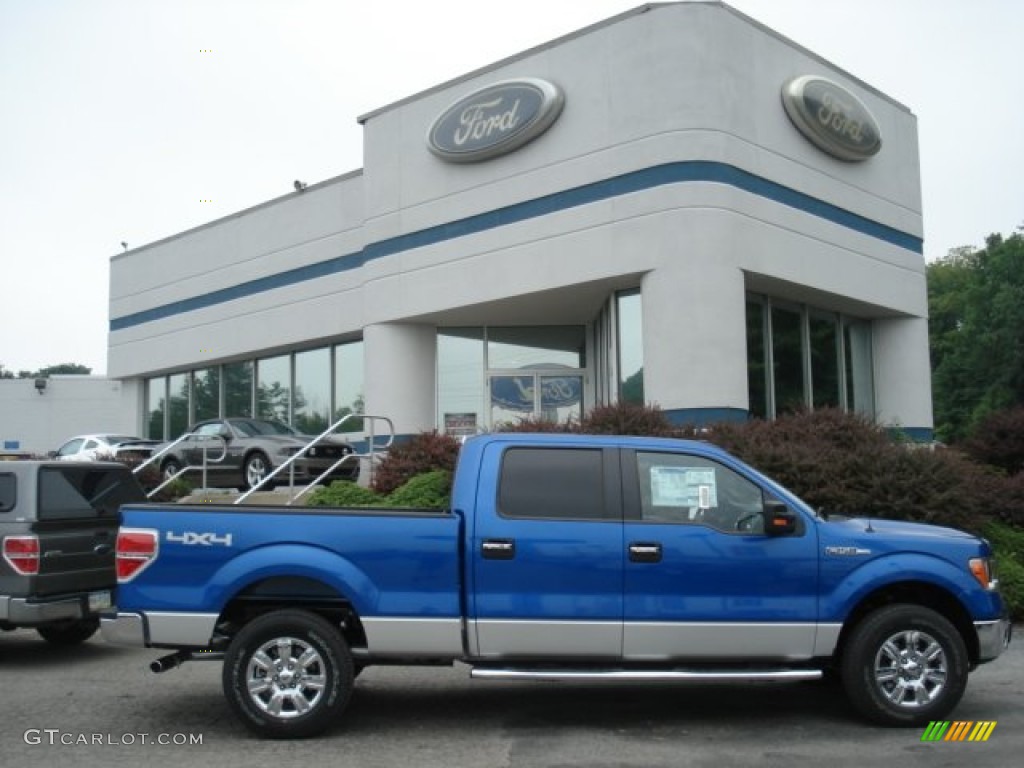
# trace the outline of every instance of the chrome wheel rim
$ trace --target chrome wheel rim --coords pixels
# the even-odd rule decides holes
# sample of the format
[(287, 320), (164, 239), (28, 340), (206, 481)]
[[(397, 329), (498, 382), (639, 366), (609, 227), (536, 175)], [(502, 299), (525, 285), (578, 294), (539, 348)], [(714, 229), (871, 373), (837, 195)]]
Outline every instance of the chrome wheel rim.
[(915, 709), (928, 705), (937, 699), (945, 688), (948, 676), (948, 662), (945, 650), (937, 640), (927, 633), (919, 630), (904, 630), (890, 636), (880, 647), (875, 657), (873, 674), (877, 688), (890, 703), (904, 709)]
[(247, 466), (247, 480), (250, 487), (258, 485), (264, 478), (267, 472), (266, 466), (261, 456), (255, 456), (248, 461)]
[(248, 693), (254, 705), (263, 712), (277, 719), (290, 719), (302, 716), (315, 708), (322, 699), (326, 685), (326, 668), (321, 654), (309, 643), (293, 637), (279, 637), (266, 642), (257, 649), (248, 662), (246, 676)]

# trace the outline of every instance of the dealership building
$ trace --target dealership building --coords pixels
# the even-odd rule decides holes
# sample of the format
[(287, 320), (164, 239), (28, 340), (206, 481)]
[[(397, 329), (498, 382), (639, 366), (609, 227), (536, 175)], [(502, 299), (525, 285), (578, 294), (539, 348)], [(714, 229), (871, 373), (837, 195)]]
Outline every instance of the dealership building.
[(721, 2), (647, 4), (359, 117), (365, 134), (363, 168), (289, 194), (111, 259), (108, 375), (138, 392), (137, 428), (145, 437), (174, 437), (198, 420), (219, 415), (277, 417), (312, 433), (352, 410), (388, 416), (400, 435), (435, 429), (464, 435), (523, 417), (570, 420), (595, 405), (624, 400), (657, 404), (678, 424), (777, 416), (798, 408), (842, 407), (929, 440), (932, 418), (917, 126), (909, 108)]

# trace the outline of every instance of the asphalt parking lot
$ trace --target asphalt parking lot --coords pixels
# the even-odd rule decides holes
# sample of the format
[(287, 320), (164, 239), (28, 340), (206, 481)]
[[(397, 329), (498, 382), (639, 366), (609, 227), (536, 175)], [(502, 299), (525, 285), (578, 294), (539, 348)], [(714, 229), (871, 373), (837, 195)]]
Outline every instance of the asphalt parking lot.
[(220, 662), (195, 662), (157, 677), (146, 668), (158, 652), (112, 647), (96, 637), (77, 649), (54, 648), (27, 630), (0, 634), (0, 677), (5, 695), (0, 727), (0, 764), (11, 766), (206, 766), (303, 765), (415, 768), (455, 767), (566, 768), (722, 766), (963, 766), (981, 764), (995, 768), (1019, 764), (1024, 745), (1024, 628), (1016, 627), (1016, 641), (1001, 658), (973, 673), (966, 696), (951, 719), (998, 722), (987, 742), (921, 742), (923, 729), (877, 729), (853, 718), (840, 692), (820, 684), (736, 686), (609, 686), (470, 681), (466, 669), (371, 668), (363, 674), (345, 719), (323, 738), (298, 742), (274, 742), (252, 738), (230, 714), (220, 692)]

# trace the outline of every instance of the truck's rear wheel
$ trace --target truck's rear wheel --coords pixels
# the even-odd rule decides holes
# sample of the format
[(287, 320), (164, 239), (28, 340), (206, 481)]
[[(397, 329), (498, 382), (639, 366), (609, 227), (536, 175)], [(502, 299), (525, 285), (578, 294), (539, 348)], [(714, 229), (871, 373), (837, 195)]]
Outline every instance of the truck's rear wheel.
[(225, 655), (222, 684), (228, 701), (247, 726), (259, 735), (272, 738), (303, 738), (321, 733), (339, 717), (349, 701), (353, 684), (353, 663), (349, 649), (339, 629), (316, 614), (299, 610), (279, 610), (261, 616), (246, 625), (233, 639)]
[(87, 619), (68, 620), (38, 627), (37, 631), (43, 639), (52, 644), (66, 646), (78, 645), (89, 639), (99, 628), (99, 618), (89, 618)]
[(969, 664), (965, 645), (960, 635), (949, 621), (931, 609), (915, 605), (900, 604), (884, 607), (867, 616), (854, 630), (844, 651), (841, 668), (843, 682), (853, 706), (868, 719), (884, 725), (908, 726), (925, 724), (932, 720), (941, 719), (955, 707), (965, 691)]

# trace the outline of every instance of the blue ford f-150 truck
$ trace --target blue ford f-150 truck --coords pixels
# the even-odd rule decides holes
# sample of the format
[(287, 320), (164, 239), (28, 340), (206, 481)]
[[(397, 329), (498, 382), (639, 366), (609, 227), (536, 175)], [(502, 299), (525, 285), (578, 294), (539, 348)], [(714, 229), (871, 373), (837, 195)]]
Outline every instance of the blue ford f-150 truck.
[(348, 704), (355, 676), (369, 664), (469, 664), (472, 677), (503, 679), (658, 681), (789, 681), (834, 676), (841, 680), (855, 709), (876, 723), (911, 726), (943, 718), (961, 699), (970, 669), (999, 655), (1011, 637), (987, 542), (954, 529), (870, 519), (824, 519), (784, 488), (709, 443), (649, 438), (508, 434), (471, 438), (463, 446), (453, 484), (451, 510), (309, 509), (125, 504), (116, 552), (119, 581), (115, 609), (102, 618), (104, 636), (115, 643), (175, 650), (150, 665), (157, 672), (193, 658), (223, 658), (223, 689), (232, 708), (254, 732), (275, 738), (309, 736), (324, 730)]

